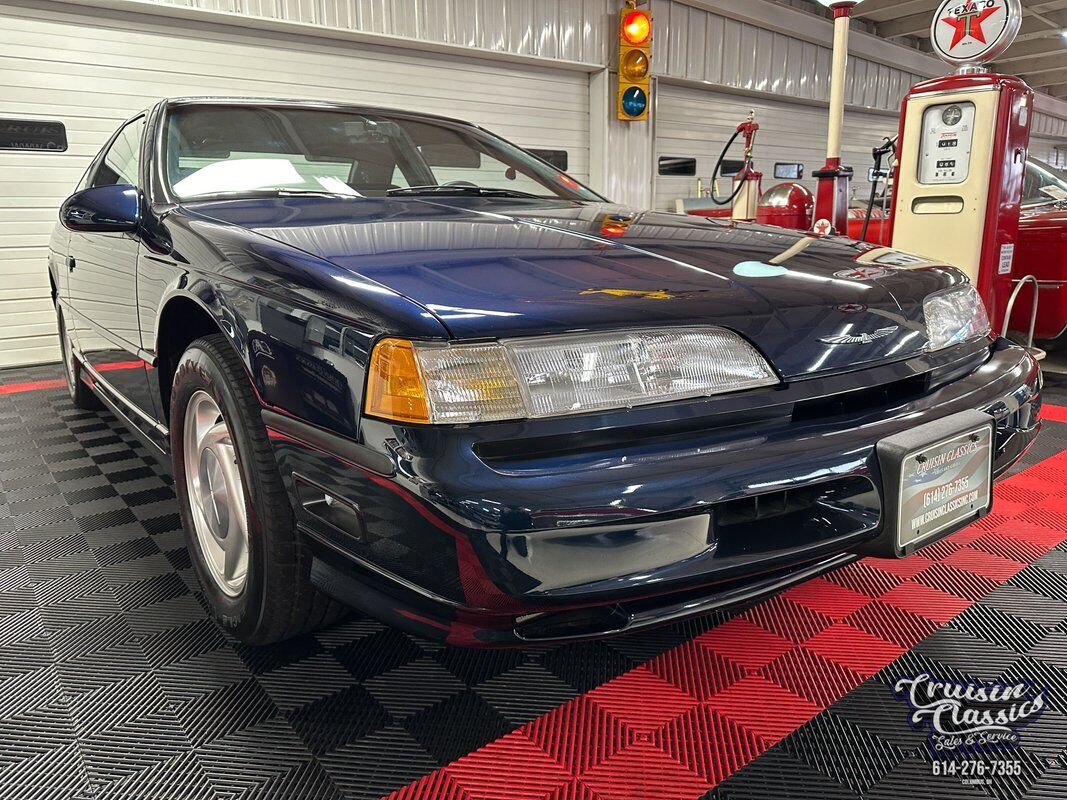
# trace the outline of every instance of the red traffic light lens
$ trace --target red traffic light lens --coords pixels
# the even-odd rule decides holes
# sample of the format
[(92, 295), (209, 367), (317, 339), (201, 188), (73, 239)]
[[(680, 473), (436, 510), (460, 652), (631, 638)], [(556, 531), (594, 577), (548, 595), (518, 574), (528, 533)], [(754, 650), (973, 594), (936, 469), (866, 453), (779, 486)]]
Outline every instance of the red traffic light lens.
[(625, 15), (621, 29), (622, 36), (630, 45), (642, 45), (651, 37), (651, 20), (648, 14), (642, 11), (631, 11)]

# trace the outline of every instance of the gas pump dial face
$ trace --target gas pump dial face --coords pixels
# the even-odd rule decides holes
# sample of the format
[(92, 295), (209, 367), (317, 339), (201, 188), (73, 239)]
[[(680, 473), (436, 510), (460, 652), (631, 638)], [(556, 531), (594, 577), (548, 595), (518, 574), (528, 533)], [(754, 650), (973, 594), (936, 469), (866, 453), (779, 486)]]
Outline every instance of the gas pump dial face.
[(926, 185), (959, 184), (967, 180), (969, 174), (976, 108), (972, 102), (929, 106), (924, 113), (918, 179), (919, 183)]

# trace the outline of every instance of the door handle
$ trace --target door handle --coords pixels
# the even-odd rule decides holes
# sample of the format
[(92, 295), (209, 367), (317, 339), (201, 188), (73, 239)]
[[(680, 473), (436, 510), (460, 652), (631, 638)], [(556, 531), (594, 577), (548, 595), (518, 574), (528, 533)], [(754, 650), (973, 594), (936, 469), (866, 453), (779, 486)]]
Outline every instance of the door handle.
[(74, 257), (68, 255), (67, 261), (68, 271), (73, 272), (76, 266), (76, 261)]

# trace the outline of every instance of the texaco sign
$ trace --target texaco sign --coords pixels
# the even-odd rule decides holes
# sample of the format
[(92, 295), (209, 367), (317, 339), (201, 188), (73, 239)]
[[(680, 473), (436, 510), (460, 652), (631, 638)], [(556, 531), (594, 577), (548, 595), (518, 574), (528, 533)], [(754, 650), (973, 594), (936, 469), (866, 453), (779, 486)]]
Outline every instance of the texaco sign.
[(944, 60), (954, 65), (980, 64), (994, 60), (1008, 48), (1018, 34), (1022, 18), (1021, 0), (946, 0), (939, 6), (932, 22), (931, 39), (935, 52)]

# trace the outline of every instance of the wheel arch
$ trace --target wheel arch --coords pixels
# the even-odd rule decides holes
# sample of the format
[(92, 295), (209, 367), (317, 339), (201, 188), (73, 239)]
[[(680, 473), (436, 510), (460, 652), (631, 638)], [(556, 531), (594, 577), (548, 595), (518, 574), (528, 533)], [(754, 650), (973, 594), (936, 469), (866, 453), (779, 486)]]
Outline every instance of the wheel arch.
[(226, 324), (202, 299), (191, 293), (174, 293), (163, 302), (157, 319), (155, 337), (155, 365), (162, 412), (165, 420), (169, 420), (171, 391), (175, 372), (180, 358), (192, 342), (205, 336), (221, 333), (244, 361), (241, 349), (234, 340), (234, 333), (226, 331), (228, 326), (232, 332), (232, 325)]

